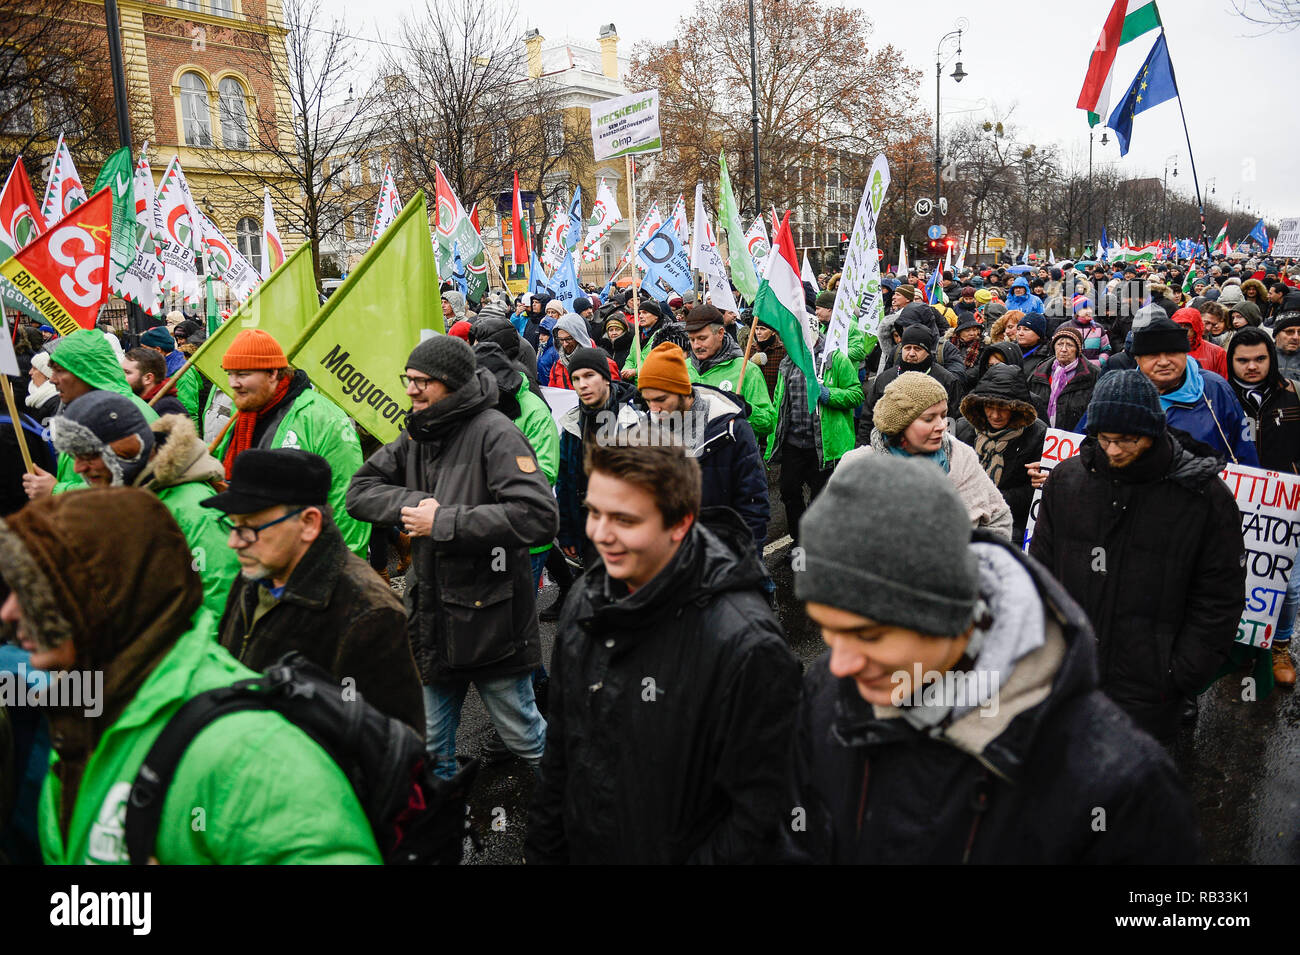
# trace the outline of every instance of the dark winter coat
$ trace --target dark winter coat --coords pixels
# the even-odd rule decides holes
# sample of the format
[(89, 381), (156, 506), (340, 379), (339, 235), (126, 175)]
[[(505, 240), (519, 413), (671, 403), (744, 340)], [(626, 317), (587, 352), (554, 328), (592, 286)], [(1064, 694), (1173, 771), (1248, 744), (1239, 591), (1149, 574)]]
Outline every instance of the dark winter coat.
[[(883, 716), (862, 699), (852, 678), (833, 678), (824, 655), (809, 668), (795, 740), (791, 805), (806, 809), (806, 829), (785, 828), (784, 836), (794, 860), (817, 863), (906, 864), (1059, 864), (1190, 863), (1197, 860), (1195, 818), (1190, 799), (1169, 757), (1099, 690), (1091, 629), (1085, 615), (1043, 568), (993, 536), (976, 531), (977, 546), (996, 545), (1028, 571), (1044, 612), (1049, 644), (1022, 659), (1000, 690), (1005, 701), (1019, 678), (1023, 689), (996, 714), (968, 714), (963, 744), (948, 735), (926, 735), (895, 715)], [(1105, 810), (1104, 829), (1097, 826), (1099, 807)]]
[(510, 419), (496, 410), (498, 388), (491, 372), (481, 367), (467, 384), (431, 407), (411, 414), (401, 435), (370, 457), (354, 475), (347, 493), (347, 509), (356, 519), (401, 527), (401, 509), (432, 495), (438, 502), (430, 536), (412, 538), (412, 571), (408, 573), (405, 597), (412, 648), (424, 683), (508, 675), (529, 671), (540, 663), (535, 597), (528, 548), (548, 543), (557, 531), (558, 517), (554, 496), (526, 438)]
[(799, 665), (784, 643), (780, 626), (760, 590), (764, 572), (753, 549), (751, 534), (734, 511), (715, 509), (703, 512), (668, 565), (651, 582), (630, 596), (597, 565), (571, 591), (560, 620), (551, 668), (548, 739), (528, 824), (524, 855), (530, 863), (745, 863), (759, 860), (789, 817), (784, 784), (785, 766), (800, 693)]
[[(1300, 472), (1300, 384), (1273, 372), (1271, 386), (1259, 409), (1247, 398), (1245, 390), (1234, 377), (1230, 382), (1244, 412), (1254, 423), (1255, 441), (1261, 468), (1294, 474)], [(1266, 337), (1263, 343), (1268, 351), (1270, 369), (1277, 370), (1278, 362), (1276, 348), (1271, 338)], [(1242, 344), (1235, 335), (1228, 347), (1227, 360), (1230, 366), (1234, 350)]]
[[(867, 390), (861, 419), (866, 423), (860, 426), (869, 432), (875, 407), (883, 394), (887, 386), (904, 371), (898, 363), (893, 366), (877, 375)], [(926, 373), (940, 383), (948, 394), (948, 404), (947, 415), (954, 418), (958, 416), (960, 403), (965, 392), (964, 381), (958, 379), (945, 368), (932, 360), (929, 368)]]
[(701, 507), (729, 507), (736, 511), (750, 529), (760, 554), (766, 538), (770, 510), (765, 465), (752, 430), (738, 397), (710, 386), (697, 383), (692, 386), (696, 406), (703, 419), (703, 433), (694, 445), (693, 452), (700, 464), (702, 485)]
[(1004, 468), (995, 483), (1011, 511), (1013, 520), (1012, 542), (1022, 540), (1033, 495), (1033, 491), (1026, 465), (1041, 460), (1047, 425), (1038, 418), (1020, 370), (1014, 364), (993, 365), (981, 378), (974, 391), (963, 399), (960, 408), (962, 416), (954, 428), (955, 437), (975, 448), (977, 433), (991, 430), (983, 410), (986, 401), (992, 400), (1013, 409), (1007, 428), (1023, 428), (1022, 434), (1008, 445), (1003, 454)]
[(1033, 402), (1040, 418), (1051, 426), (1062, 430), (1077, 431), (1079, 422), (1087, 410), (1100, 374), (1090, 362), (1080, 356), (1074, 376), (1064, 387), (1058, 397), (1056, 421), (1052, 423), (1047, 415), (1051, 390), (1051, 372), (1055, 365), (1055, 359), (1041, 363), (1028, 379), (1028, 388)]
[(1223, 462), (1215, 457), (1195, 457), (1171, 437), (1165, 437), (1124, 470), (1113, 470), (1093, 438), (1085, 440), (1079, 454), (1054, 468), (1044, 488), (1029, 554), (1047, 566), (1089, 616), (1095, 630), (1102, 689), (1151, 734), (1165, 741), (1175, 734), (1184, 699), (1199, 693), (1227, 658), (1233, 646), (1244, 605), (1245, 563), (1240, 510), (1218, 474)]
[(287, 652), (296, 650), (341, 681), (351, 678), (356, 691), (370, 704), (424, 734), (425, 724), (420, 679), (407, 637), (406, 616), (399, 597), (364, 561), (348, 550), (335, 524), (328, 520), (291, 575), (279, 600), (259, 616), (257, 612), (266, 587), (241, 575), (235, 579), (218, 631), (220, 644), (246, 666), (261, 672)]
[(587, 546), (585, 527), (585, 500), (588, 481), (583, 466), (587, 433), (598, 427), (598, 417), (601, 411), (615, 412), (619, 428), (626, 428), (636, 424), (642, 417), (632, 406), (639, 396), (636, 386), (626, 381), (612, 381), (605, 406), (588, 415), (581, 403), (564, 414), (558, 422), (560, 433), (560, 463), (555, 489), (559, 518), (557, 540), (562, 548), (578, 548), (580, 552)]

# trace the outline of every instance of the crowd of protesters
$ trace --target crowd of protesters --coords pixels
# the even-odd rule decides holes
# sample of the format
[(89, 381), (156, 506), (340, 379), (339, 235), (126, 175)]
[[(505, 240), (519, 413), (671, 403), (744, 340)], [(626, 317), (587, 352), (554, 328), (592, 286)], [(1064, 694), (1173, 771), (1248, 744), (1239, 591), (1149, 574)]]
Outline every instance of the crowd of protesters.
[[(701, 300), (592, 289), (567, 307), (547, 293), (473, 301), (444, 288), (445, 333), (419, 343), (400, 376), (412, 408), (399, 438), (380, 447), (312, 386), (270, 333), (244, 328), (223, 352), (220, 388), (183, 366), (205, 331), (176, 315), (125, 347), (110, 327), (57, 336), (51, 327), (17, 324), (19, 422), (5, 417), (0, 533), (0, 672), (51, 687), (59, 672), (101, 672), (100, 712), (70, 706), (0, 707), (0, 857), (16, 862), (126, 862), (125, 804), (150, 744), (188, 698), (257, 674), (294, 650), (425, 744), (433, 773), (450, 780), (467, 760), (456, 744), (463, 705), (473, 684), (494, 726), (483, 758), (522, 761), (536, 776), (525, 842), (527, 862), (1184, 862), (1198, 859), (1196, 811), (1167, 750), (1216, 678), (1248, 667), (1270, 688), (1295, 686), (1290, 640), (1300, 601), (1300, 573), (1292, 577), (1269, 648), (1236, 643), (1246, 576), (1239, 508), (1219, 475), (1226, 462), (1300, 474), (1300, 269), (1268, 258), (1189, 272), (1187, 262), (916, 271), (885, 279), (878, 339), (854, 330), (811, 383), (774, 326)], [(383, 855), (347, 775), (304, 731), (270, 713), (232, 714), (199, 735), (177, 771), (153, 853), (158, 862), (378, 862)], [(775, 610), (796, 599), (828, 646), (803, 674)], [(785, 510), (795, 591), (781, 594), (767, 566), (773, 491)], [(805, 284), (807, 320), (819, 355), (832, 315), (839, 275)], [(1084, 434), (1079, 454), (1048, 472), (1040, 466), (1049, 427)], [(539, 620), (558, 623), (553, 652), (542, 653)], [(186, 823), (195, 799), (210, 808), (204, 831)], [(559, 599), (537, 606), (548, 575)], [(19, 432), (33, 454), (30, 468), (16, 452)], [(1109, 825), (1088, 825), (1101, 805)]]

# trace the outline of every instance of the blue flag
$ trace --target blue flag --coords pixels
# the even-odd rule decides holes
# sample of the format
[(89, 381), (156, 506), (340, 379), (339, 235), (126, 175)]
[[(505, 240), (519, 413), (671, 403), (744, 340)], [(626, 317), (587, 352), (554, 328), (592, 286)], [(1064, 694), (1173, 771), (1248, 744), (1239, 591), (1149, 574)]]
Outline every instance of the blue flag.
[(1121, 149), (1121, 156), (1126, 155), (1129, 148), (1133, 120), (1136, 115), (1164, 102), (1177, 97), (1178, 93), (1164, 35), (1162, 31), (1128, 90), (1107, 121), (1107, 126), (1115, 132)]
[(1105, 227), (1103, 226), (1100, 243), (1100, 255), (1099, 257), (1102, 262), (1108, 261), (1108, 256), (1109, 244)]
[(528, 291), (534, 295), (549, 290), (549, 284), (550, 280), (540, 262), (535, 251), (530, 251)]
[(1268, 249), (1268, 237), (1263, 218), (1260, 218), (1247, 237), (1250, 240), (1259, 243), (1262, 249)]
[(645, 243), (638, 254), (640, 259), (646, 266), (644, 285), (650, 288), (656, 298), (665, 301), (672, 296), (665, 288), (682, 295), (692, 287), (692, 281), (689, 255), (670, 219), (662, 225)]
[(578, 281), (572, 253), (566, 251), (562, 262), (552, 277), (552, 283), (556, 300), (562, 303), (568, 312), (573, 312), (573, 301), (582, 294)]
[(581, 188), (579, 184), (575, 190), (569, 208), (569, 224), (566, 236), (566, 248), (571, 252), (577, 249), (582, 242), (583, 234), (583, 221), (581, 211)]

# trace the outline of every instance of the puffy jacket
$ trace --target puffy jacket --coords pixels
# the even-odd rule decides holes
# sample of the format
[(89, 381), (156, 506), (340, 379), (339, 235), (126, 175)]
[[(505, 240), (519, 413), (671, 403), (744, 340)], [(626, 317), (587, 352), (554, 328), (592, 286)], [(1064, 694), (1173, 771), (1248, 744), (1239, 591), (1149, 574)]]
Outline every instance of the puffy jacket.
[(765, 467), (752, 429), (741, 407), (729, 392), (698, 384), (692, 387), (695, 403), (693, 410), (698, 416), (696, 427), (703, 429), (689, 452), (699, 460), (702, 482), (701, 507), (721, 506), (729, 507), (738, 512), (751, 531), (760, 554), (765, 540), (770, 511)]
[(1223, 462), (1216, 457), (1195, 457), (1168, 435), (1123, 471), (1113, 471), (1093, 438), (1085, 440), (1078, 455), (1056, 466), (1045, 485), (1029, 553), (1051, 570), (1091, 619), (1096, 635), (1102, 689), (1145, 729), (1162, 740), (1175, 734), (1184, 698), (1198, 694), (1224, 662), (1233, 646), (1245, 600), (1245, 563), (1240, 510), (1218, 474)]
[(733, 511), (702, 511), (666, 568), (631, 596), (597, 564), (574, 587), (562, 611), (552, 663), (547, 745), (530, 813), (524, 853), (530, 863), (745, 863), (759, 860), (790, 816), (784, 793), (784, 769), (799, 696), (799, 668), (760, 589), (764, 573), (752, 545), (752, 535)]
[[(1038, 296), (1031, 294), (1027, 280), (1022, 277), (1015, 280), (1009, 288), (1010, 293), (1005, 303), (1008, 310), (1018, 310), (1026, 314), (1035, 313), (1044, 314), (1044, 308), (1043, 302)], [(1015, 293), (1020, 289), (1020, 294)]]
[(1011, 511), (1013, 523), (1012, 543), (1022, 541), (1034, 490), (1025, 466), (1041, 459), (1047, 426), (1037, 415), (1022, 374), (1015, 365), (1001, 364), (992, 367), (981, 379), (975, 390), (964, 398), (960, 407), (962, 418), (957, 422), (954, 432), (956, 438), (978, 450), (977, 433), (986, 433), (991, 429), (983, 409), (988, 400), (1011, 407), (1012, 415), (1006, 427), (1022, 429), (1022, 433), (1010, 442), (1003, 453), (1003, 469), (994, 481)]
[(420, 680), (408, 640), (403, 604), (388, 584), (362, 559), (348, 551), (334, 522), (326, 523), (284, 585), (282, 595), (268, 606), (262, 603), (270, 596), (263, 583), (238, 577), (218, 628), (219, 643), (244, 665), (261, 672), (289, 651), (297, 651), (341, 681), (348, 679), (367, 702), (423, 734), (426, 728)]
[[(75, 375), (93, 389), (107, 391), (128, 397), (141, 409), (146, 421), (152, 422), (159, 416), (149, 405), (133, 393), (127, 381), (119, 359), (103, 333), (95, 330), (83, 329), (62, 338), (51, 352), (51, 359), (61, 367)], [(85, 487), (86, 483), (75, 471), (73, 457), (61, 453), (58, 457), (56, 483), (52, 492), (58, 494), (75, 487)]]
[[(823, 469), (831, 466), (855, 446), (855, 431), (853, 411), (863, 401), (863, 388), (856, 369), (842, 351), (834, 351), (829, 366), (825, 369), (822, 382), (830, 391), (830, 399), (819, 406), (817, 414), (821, 427), (814, 432), (819, 440), (820, 458)], [(765, 460), (770, 461), (781, 444), (788, 419), (786, 385), (787, 375), (802, 374), (788, 354), (782, 361), (773, 403), (778, 412), (778, 422), (772, 439), (768, 444)]]
[[(1168, 756), (1098, 689), (1090, 623), (1062, 588), (1041, 567), (1009, 546), (978, 534), (972, 544), (983, 568), (1002, 572), (981, 573), (981, 594), (992, 607), (1004, 601), (1042, 615), (1046, 643), (1019, 660), (999, 688), (999, 709), (969, 712), (934, 734), (918, 731), (891, 708), (872, 707), (862, 699), (852, 678), (833, 678), (824, 655), (808, 670), (794, 744), (790, 804), (807, 810), (804, 828), (782, 827), (784, 843), (793, 860), (816, 863), (907, 864), (1053, 864), (1192, 863), (1197, 859), (1195, 817), (1189, 796)], [(1105, 808), (1105, 828), (1096, 827), (1098, 806)], [(1007, 573), (1008, 558), (1026, 573)]]
[[(491, 371), (481, 367), (465, 386), (423, 411), (412, 413), (400, 437), (373, 454), (355, 474), (347, 491), (347, 510), (358, 520), (400, 526), (402, 509), (431, 496), (439, 502), (430, 536), (412, 538), (412, 572), (407, 575), (406, 604), (410, 635), (417, 664), (425, 684), (468, 677), (488, 678), (530, 671), (540, 663), (534, 585), (527, 548), (549, 542), (558, 526), (555, 498), (526, 438), (509, 418), (497, 411), (498, 389)], [(499, 562), (504, 551), (504, 573)]]
[(725, 338), (721, 347), (724, 351), (735, 352), (733, 357), (718, 361), (711, 360), (701, 363), (692, 355), (688, 355), (688, 373), (691, 381), (711, 386), (725, 392), (736, 392), (736, 382), (740, 381), (740, 394), (748, 405), (747, 411), (749, 423), (757, 440), (762, 441), (776, 429), (776, 411), (759, 366), (751, 362), (741, 381), (740, 376), (745, 362), (737, 344), (729, 338)]
[(1079, 359), (1073, 376), (1058, 395), (1055, 422), (1051, 421), (1048, 414), (1051, 390), (1051, 375), (1057, 361), (1053, 358), (1038, 365), (1028, 380), (1028, 388), (1034, 405), (1041, 419), (1052, 427), (1069, 431), (1079, 431), (1083, 427), (1080, 423), (1086, 413), (1100, 374), (1093, 365), (1084, 358)]
[(1187, 307), (1176, 310), (1171, 317), (1175, 323), (1192, 328), (1191, 342), (1192, 346), (1190, 353), (1202, 367), (1226, 379), (1230, 378), (1226, 352), (1223, 347), (1205, 339), (1203, 320), (1199, 309)]
[[(305, 373), (297, 370), (277, 425), (268, 428), (255, 446), (262, 448), (295, 448), (323, 456), (330, 465), (332, 475), (328, 502), (333, 510), (335, 520), (350, 550), (363, 558), (367, 555), (371, 526), (349, 515), (345, 505), (350, 480), (364, 460), (355, 428), (349, 416), (321, 394), (309, 388)], [(224, 460), (225, 452), (234, 434), (235, 426), (231, 426), (213, 454), (219, 460)]]
[(217, 620), (224, 612), (232, 584), (239, 575), (239, 564), (235, 551), (228, 546), (228, 533), (220, 525), (221, 512), (201, 506), (201, 502), (217, 493), (216, 485), (225, 483), (224, 466), (210, 455), (195, 431), (193, 423), (188, 417), (179, 414), (163, 416), (150, 425), (155, 437), (155, 454), (132, 485), (155, 493), (171, 514), (189, 543), (192, 557), (191, 565), (199, 574), (204, 590), (203, 604)]

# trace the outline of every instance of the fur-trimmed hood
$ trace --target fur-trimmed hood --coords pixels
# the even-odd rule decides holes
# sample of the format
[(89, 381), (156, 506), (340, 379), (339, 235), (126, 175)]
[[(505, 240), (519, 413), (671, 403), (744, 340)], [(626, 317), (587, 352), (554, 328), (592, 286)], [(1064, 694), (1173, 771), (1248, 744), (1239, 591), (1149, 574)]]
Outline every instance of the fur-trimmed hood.
[(216, 483), (225, 481), (225, 472), (223, 464), (209, 453), (207, 447), (198, 436), (192, 420), (185, 414), (164, 415), (150, 425), (155, 437), (156, 453), (133, 483), (137, 487), (154, 492), (186, 483)]
[(978, 432), (986, 432), (991, 430), (984, 411), (986, 401), (991, 401), (1010, 408), (1012, 413), (1008, 428), (1025, 428), (1032, 424), (1037, 416), (1023, 372), (1016, 366), (1004, 363), (992, 365), (981, 378), (975, 390), (966, 396), (960, 404), (960, 412)]

